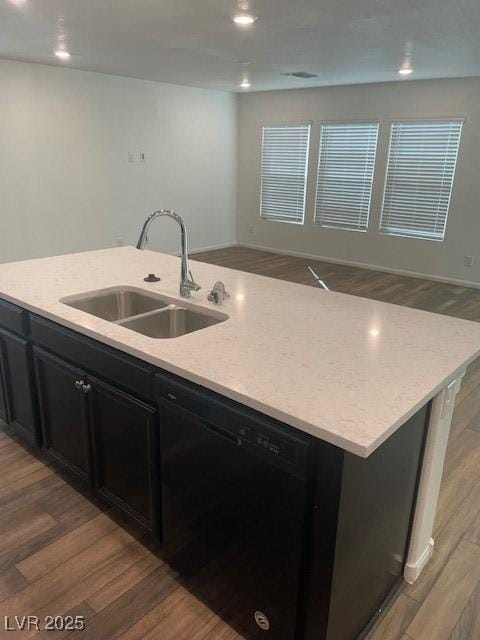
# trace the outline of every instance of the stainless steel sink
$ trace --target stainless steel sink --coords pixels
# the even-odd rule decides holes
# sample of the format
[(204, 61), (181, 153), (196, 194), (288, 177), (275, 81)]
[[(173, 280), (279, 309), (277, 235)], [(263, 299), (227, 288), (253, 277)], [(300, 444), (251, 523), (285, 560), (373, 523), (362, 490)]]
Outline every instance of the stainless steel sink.
[(100, 290), (67, 297), (59, 300), (64, 304), (150, 337), (155, 338), (175, 338), (223, 322), (229, 318), (226, 314), (202, 309), (189, 303), (180, 305), (177, 299), (162, 296), (132, 287), (120, 287)]
[(175, 338), (222, 322), (228, 317), (223, 314), (214, 315), (199, 313), (198, 311), (171, 305), (167, 309), (128, 320), (120, 322), (121, 326), (125, 327), (150, 337), (155, 338)]
[(116, 321), (166, 307), (168, 303), (157, 296), (132, 289), (117, 289), (97, 292), (81, 297), (60, 300), (65, 304), (72, 307), (109, 321)]

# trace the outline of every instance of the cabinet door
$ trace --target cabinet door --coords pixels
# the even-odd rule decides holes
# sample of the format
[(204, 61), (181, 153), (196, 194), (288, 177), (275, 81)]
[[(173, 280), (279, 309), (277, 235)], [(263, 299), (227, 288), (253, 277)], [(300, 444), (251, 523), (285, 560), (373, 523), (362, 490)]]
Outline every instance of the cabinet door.
[[(0, 329), (0, 342), (2, 346), (4, 378), (3, 391), (4, 403), (8, 408), (8, 420), (14, 423), (29, 440), (39, 445), (41, 441), (39, 430), (37, 424), (37, 417), (34, 393), (33, 374), (33, 365), (31, 355), (31, 348), (27, 341), (8, 332)], [(0, 391), (0, 414), (1, 412), (2, 395)]]
[(82, 371), (47, 353), (35, 348), (34, 355), (38, 386), (42, 428), (45, 447), (51, 455), (84, 481), (92, 482), (91, 459), (87, 404), (87, 395), (83, 390), (85, 375)]
[(6, 359), (4, 345), (0, 338), (0, 419), (7, 423), (10, 422), (8, 402), (8, 396), (6, 372)]
[(157, 427), (157, 410), (125, 393), (97, 379), (89, 377), (91, 391), (88, 395), (90, 405), (95, 465), (95, 484), (98, 491), (103, 497), (132, 517), (145, 528), (156, 535), (158, 530), (159, 498), (159, 457)]

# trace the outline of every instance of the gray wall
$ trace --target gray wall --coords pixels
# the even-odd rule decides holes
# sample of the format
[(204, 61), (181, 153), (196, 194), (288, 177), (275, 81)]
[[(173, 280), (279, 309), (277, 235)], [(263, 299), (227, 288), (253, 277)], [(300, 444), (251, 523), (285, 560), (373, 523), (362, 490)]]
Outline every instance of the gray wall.
[[(187, 221), (192, 249), (233, 242), (236, 198), (236, 97), (225, 93), (19, 62), (0, 61), (0, 262), (113, 246), (120, 237), (127, 244), (135, 243), (145, 216), (158, 207), (176, 209)], [(178, 227), (171, 221), (162, 221), (151, 233), (151, 247), (175, 252), (179, 245)], [(147, 155), (145, 164), (138, 163), (141, 150)], [(134, 153), (135, 163), (128, 162), (128, 151)]]
[[(464, 79), (403, 82), (244, 94), (239, 97), (238, 120), (238, 176), (237, 241), (241, 243), (361, 264), (392, 270), (406, 271), (460, 281), (480, 283), (480, 146), (480, 79)], [(323, 228), (313, 225), (315, 179), (309, 180), (305, 221), (303, 226), (261, 220), (259, 215), (261, 138), (261, 127), (263, 123), (313, 121), (309, 175), (314, 178), (318, 160), (319, 120), (358, 120), (381, 119), (376, 171), (368, 233)], [(389, 122), (394, 119), (439, 117), (466, 116), (445, 240), (441, 242), (396, 237), (379, 234), (378, 230), (389, 137)], [(468, 255), (476, 256), (473, 268), (464, 267), (464, 258)]]

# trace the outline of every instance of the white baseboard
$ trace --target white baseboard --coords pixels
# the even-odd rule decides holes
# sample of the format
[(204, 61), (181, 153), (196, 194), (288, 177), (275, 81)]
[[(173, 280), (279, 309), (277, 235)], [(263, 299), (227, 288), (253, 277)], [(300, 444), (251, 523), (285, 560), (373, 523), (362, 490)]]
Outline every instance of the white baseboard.
[[(238, 243), (231, 241), (233, 242), (225, 242), (221, 244), (212, 244), (207, 247), (195, 247), (192, 249), (188, 246), (188, 255), (192, 256), (196, 253), (202, 253), (205, 251), (215, 251), (215, 249), (227, 249), (230, 247), (235, 247)], [(172, 251), (172, 256), (178, 256), (182, 255), (182, 251)]]
[[(236, 246), (236, 242), (230, 242), (202, 247), (189, 248), (189, 256), (194, 254), (212, 250), (222, 249), (231, 247)], [(176, 252), (175, 255), (180, 255), (180, 252)]]
[(416, 278), (469, 287), (474, 288), (480, 288), (480, 283), (476, 282), (422, 273), (414, 272), (409, 270), (386, 267), (354, 261), (334, 258), (329, 256), (324, 256), (288, 250), (273, 249), (269, 247), (243, 242), (232, 243), (232, 246), (238, 246), (260, 250), (276, 254), (291, 255), (297, 257), (323, 261), (338, 264), (361, 268), (376, 271), (401, 275)]
[(425, 566), (431, 558), (433, 554), (434, 542), (433, 538), (431, 538), (428, 545), (424, 550), (418, 559), (414, 562), (410, 562), (405, 565), (404, 574), (404, 578), (407, 583), (412, 584), (417, 580), (423, 570)]

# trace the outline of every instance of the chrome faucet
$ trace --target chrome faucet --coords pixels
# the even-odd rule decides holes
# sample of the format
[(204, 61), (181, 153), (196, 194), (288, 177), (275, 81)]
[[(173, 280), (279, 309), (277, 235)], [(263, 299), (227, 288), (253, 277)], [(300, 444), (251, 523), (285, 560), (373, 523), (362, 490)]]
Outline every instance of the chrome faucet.
[(162, 217), (169, 217), (176, 221), (180, 227), (181, 233), (181, 266), (180, 289), (180, 295), (183, 297), (190, 297), (192, 291), (198, 291), (201, 287), (194, 280), (190, 270), (188, 260), (187, 233), (184, 222), (180, 216), (173, 211), (165, 210), (160, 210), (154, 212), (147, 217), (143, 226), (137, 245), (137, 249), (141, 250), (145, 249), (146, 244), (148, 240), (148, 233), (151, 223), (156, 219)]

